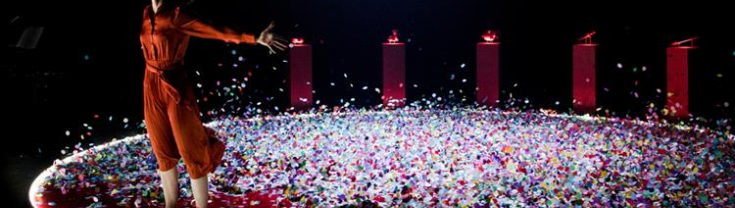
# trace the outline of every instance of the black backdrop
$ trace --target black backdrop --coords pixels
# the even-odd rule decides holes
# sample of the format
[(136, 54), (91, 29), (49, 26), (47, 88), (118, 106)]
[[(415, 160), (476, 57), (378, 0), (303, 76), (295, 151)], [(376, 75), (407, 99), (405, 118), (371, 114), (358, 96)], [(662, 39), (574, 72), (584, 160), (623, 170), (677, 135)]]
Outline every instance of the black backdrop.
[[(475, 44), (486, 29), (500, 30), (502, 99), (515, 98), (528, 99), (533, 107), (547, 107), (563, 111), (571, 105), (571, 44), (587, 32), (597, 30), (596, 41), (601, 44), (598, 57), (598, 104), (620, 115), (642, 116), (650, 102), (661, 107), (665, 102), (665, 47), (673, 41), (699, 36), (698, 49), (693, 52), (690, 70), (691, 110), (694, 114), (714, 118), (732, 118), (733, 112), (725, 103), (732, 104), (735, 91), (735, 34), (732, 30), (735, 20), (725, 1), (656, 2), (626, 1), (570, 1), (465, 0), (455, 1), (423, 0), (291, 0), (253, 1), (199, 0), (191, 5), (199, 15), (219, 25), (227, 25), (255, 33), (273, 20), (277, 23), (276, 32), (288, 37), (301, 36), (314, 46), (314, 98), (328, 105), (342, 105), (341, 98), (357, 106), (372, 106), (380, 103), (380, 95), (372, 90), (381, 86), (381, 44), (393, 29), (398, 29), (402, 40), (407, 43), (407, 84), (409, 101), (436, 95), (447, 98), (451, 89), (456, 102), (466, 96), (468, 103), (474, 102)], [(80, 143), (98, 142), (142, 132), (141, 128), (134, 128), (142, 119), (142, 59), (138, 37), (143, 8), (149, 1), (83, 1), (2, 1), (0, 8), (2, 19), (0, 37), (3, 49), (0, 59), (4, 113), (6, 119), (4, 140), (10, 143), (3, 152), (3, 181), (12, 191), (12, 203), (27, 206), (26, 191), (31, 179), (60, 155), (60, 149)], [(263, 47), (228, 45), (214, 40), (192, 40), (187, 58), (187, 63), (202, 74), (197, 79), (205, 93), (218, 88), (215, 83), (220, 79), (224, 84), (233, 77), (242, 78), (248, 71), (252, 73), (239, 106), (262, 101), (262, 109), (284, 109), (287, 101), (285, 56), (269, 56)], [(44, 30), (36, 49), (21, 49), (13, 47), (27, 26), (43, 26)], [(202, 105), (205, 110), (215, 109), (228, 99), (214, 97)], [(232, 67), (240, 55), (247, 60), (236, 68)], [(94, 126), (93, 131), (83, 127), (85, 123)], [(130, 119), (126, 129), (122, 118)], [(91, 132), (83, 141), (79, 136)]]

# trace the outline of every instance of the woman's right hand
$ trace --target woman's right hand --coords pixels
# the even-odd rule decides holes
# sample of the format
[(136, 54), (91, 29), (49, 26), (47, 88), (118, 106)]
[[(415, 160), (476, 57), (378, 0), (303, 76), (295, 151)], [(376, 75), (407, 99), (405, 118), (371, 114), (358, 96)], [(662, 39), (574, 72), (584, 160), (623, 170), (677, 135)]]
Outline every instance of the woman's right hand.
[(267, 27), (261, 32), (257, 38), (256, 43), (264, 46), (268, 48), (269, 48), (270, 52), (274, 54), (278, 52), (284, 51), (287, 47), (287, 41), (279, 36), (276, 35), (271, 32), (274, 26), (274, 22), (271, 22), (268, 27)]

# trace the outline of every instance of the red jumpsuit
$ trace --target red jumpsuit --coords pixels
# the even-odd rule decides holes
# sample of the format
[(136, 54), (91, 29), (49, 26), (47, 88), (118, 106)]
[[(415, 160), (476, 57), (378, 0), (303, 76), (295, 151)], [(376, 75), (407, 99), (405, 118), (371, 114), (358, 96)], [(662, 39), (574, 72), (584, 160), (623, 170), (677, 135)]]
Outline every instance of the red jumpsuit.
[(190, 36), (222, 40), (227, 42), (255, 44), (255, 39), (253, 35), (235, 32), (233, 29), (212, 27), (190, 16), (179, 7), (172, 5), (162, 5), (155, 14), (150, 6), (144, 10), (144, 17), (140, 39), (146, 64), (144, 83), (144, 109), (146, 125), (154, 153), (157, 159), (160, 171), (166, 171), (174, 168), (182, 157), (191, 178), (197, 179), (213, 171), (220, 163), (224, 153), (225, 147), (223, 143), (212, 136), (212, 132), (204, 127), (200, 121), (199, 112), (193, 88), (183, 64), (183, 60)]

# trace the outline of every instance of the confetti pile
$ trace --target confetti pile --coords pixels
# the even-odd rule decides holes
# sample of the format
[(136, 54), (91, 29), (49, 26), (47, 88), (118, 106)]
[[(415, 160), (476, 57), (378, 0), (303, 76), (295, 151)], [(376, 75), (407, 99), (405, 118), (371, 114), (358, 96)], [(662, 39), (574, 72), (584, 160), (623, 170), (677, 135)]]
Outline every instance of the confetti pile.
[[(228, 145), (223, 164), (210, 176), (213, 207), (268, 207), (280, 205), (286, 207), (331, 207), (361, 205), (385, 207), (498, 206), (525, 207), (529, 206), (638, 207), (704, 206), (723, 207), (735, 206), (735, 174), (731, 171), (734, 160), (732, 147), (735, 137), (729, 133), (696, 126), (675, 125), (637, 120), (557, 114), (544, 111), (508, 112), (469, 108), (455, 108), (450, 110), (407, 108), (391, 111), (355, 110), (258, 117), (248, 119), (232, 116), (222, 118), (209, 124)], [(141, 135), (94, 147), (57, 162), (40, 176), (31, 191), (31, 199), (37, 207), (162, 207), (163, 196), (156, 170), (157, 166), (147, 138)], [(182, 205), (191, 202), (188, 176), (184, 174), (180, 177)]]

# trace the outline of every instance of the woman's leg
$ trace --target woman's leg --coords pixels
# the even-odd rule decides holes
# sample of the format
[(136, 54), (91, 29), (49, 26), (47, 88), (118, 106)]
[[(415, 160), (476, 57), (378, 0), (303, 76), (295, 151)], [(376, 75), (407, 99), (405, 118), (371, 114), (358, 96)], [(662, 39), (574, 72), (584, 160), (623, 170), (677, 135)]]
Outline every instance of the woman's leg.
[(172, 208), (176, 207), (176, 204), (178, 200), (179, 187), (178, 178), (178, 172), (176, 166), (167, 171), (159, 171), (159, 175), (160, 175), (163, 186), (164, 195), (165, 199), (165, 208)]
[(160, 86), (160, 79), (155, 75), (147, 70), (144, 84), (144, 109), (145, 121), (153, 152), (156, 156), (159, 168), (159, 173), (163, 187), (166, 207), (175, 207), (179, 192), (178, 173), (176, 166), (181, 157), (179, 153), (169, 119), (167, 113), (166, 97), (165, 93), (161, 93)]
[(213, 171), (220, 163), (225, 149), (224, 145), (221, 141), (209, 137), (198, 117), (198, 112), (194, 111), (192, 106), (187, 106), (187, 103), (182, 103), (169, 109), (169, 116), (174, 136), (179, 152), (185, 162), (191, 180), (192, 190), (197, 206), (201, 208), (207, 207), (208, 198), (208, 180), (207, 174)]
[[(194, 95), (193, 88), (188, 84), (184, 84), (178, 92), (181, 98), (178, 102), (171, 102), (168, 107), (168, 111), (169, 120), (179, 153), (182, 157), (187, 168), (191, 180), (192, 190), (197, 206), (201, 208), (207, 207), (208, 198), (208, 183), (207, 174), (214, 171), (221, 162), (225, 147), (221, 141), (211, 137), (206, 131), (200, 120), (198, 107)], [(184, 80), (183, 83), (189, 83)]]
[(208, 176), (206, 175), (196, 179), (192, 178), (191, 180), (192, 190), (196, 203), (197, 208), (207, 208), (208, 200), (209, 200), (208, 189)]

